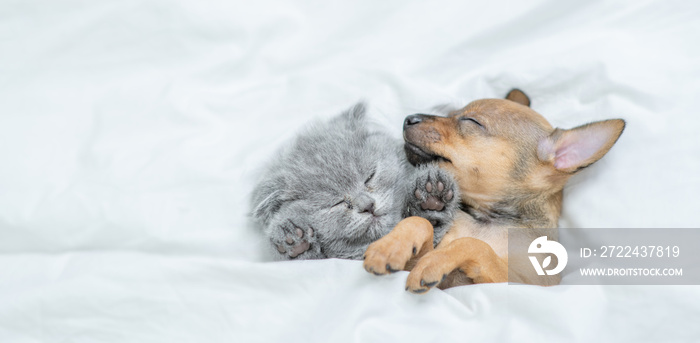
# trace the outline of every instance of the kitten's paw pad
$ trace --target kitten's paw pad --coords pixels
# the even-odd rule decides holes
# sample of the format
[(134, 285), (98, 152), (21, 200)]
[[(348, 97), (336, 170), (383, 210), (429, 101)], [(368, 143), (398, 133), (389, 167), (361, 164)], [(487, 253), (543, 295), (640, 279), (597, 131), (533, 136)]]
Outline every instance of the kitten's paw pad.
[(428, 177), (425, 181), (421, 180), (419, 181), (414, 193), (415, 198), (420, 202), (420, 208), (424, 210), (441, 211), (445, 208), (445, 204), (454, 199), (454, 195), (453, 184), (450, 177), (440, 170)]
[(290, 222), (280, 227), (280, 232), (283, 233), (278, 239), (272, 239), (273, 244), (275, 245), (279, 253), (287, 256), (291, 259), (295, 258), (311, 249), (311, 242), (315, 237), (315, 232), (313, 228), (309, 227), (306, 231)]

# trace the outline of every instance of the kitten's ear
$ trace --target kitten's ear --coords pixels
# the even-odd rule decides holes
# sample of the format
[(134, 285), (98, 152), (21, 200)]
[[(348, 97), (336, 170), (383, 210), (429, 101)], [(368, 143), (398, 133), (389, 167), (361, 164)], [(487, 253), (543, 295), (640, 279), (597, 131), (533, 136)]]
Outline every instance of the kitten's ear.
[(364, 102), (359, 102), (349, 109), (341, 114), (339, 119), (341, 119), (347, 126), (347, 127), (352, 129), (362, 125), (365, 121), (366, 115), (366, 106)]
[(572, 173), (590, 165), (597, 161), (605, 155), (615, 143), (622, 133), (625, 126), (625, 121), (620, 119), (612, 119), (587, 124), (568, 130), (557, 129), (550, 135), (540, 140), (538, 147), (538, 155), (539, 159), (545, 162), (551, 162), (557, 171), (568, 173)]
[(284, 182), (282, 178), (275, 178), (273, 179), (265, 180), (254, 189), (252, 195), (252, 217), (266, 225), (269, 221), (280, 208), (284, 202)]
[(366, 104), (363, 102), (359, 102), (352, 107), (347, 111), (343, 114), (348, 120), (357, 121), (364, 120), (366, 112)]

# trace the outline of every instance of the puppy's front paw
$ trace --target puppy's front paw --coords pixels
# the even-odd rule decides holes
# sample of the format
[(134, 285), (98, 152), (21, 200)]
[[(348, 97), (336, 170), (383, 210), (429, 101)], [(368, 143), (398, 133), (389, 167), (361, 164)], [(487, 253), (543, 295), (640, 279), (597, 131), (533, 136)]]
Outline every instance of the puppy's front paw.
[(412, 241), (396, 239), (386, 236), (371, 244), (365, 252), (363, 265), (366, 271), (378, 275), (383, 275), (402, 270), (410, 259), (417, 254), (418, 249)]
[(406, 286), (406, 290), (417, 294), (424, 293), (433, 287), (438, 285), (452, 272), (455, 267), (451, 262), (450, 256), (443, 251), (439, 250), (435, 250), (422, 257), (411, 271), (407, 279)]
[(294, 259), (298, 257), (300, 259), (309, 259), (318, 258), (320, 254), (320, 247), (316, 244), (315, 230), (310, 226), (303, 228), (288, 220), (277, 228), (271, 237), (271, 241), (279, 253), (286, 259)]
[(376, 275), (381, 275), (394, 272), (405, 269), (408, 270), (415, 260), (424, 254), (433, 249), (433, 230), (432, 226), (426, 219), (418, 217), (410, 217), (402, 220), (390, 233), (369, 245), (365, 253), (363, 266), (367, 271)]

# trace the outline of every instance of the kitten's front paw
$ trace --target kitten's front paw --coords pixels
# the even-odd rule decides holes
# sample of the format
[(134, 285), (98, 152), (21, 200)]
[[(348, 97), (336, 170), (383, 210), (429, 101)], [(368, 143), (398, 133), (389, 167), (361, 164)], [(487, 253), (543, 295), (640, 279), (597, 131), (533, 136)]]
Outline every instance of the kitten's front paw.
[(441, 169), (435, 165), (426, 165), (420, 167), (417, 171), (417, 176), (414, 188), (411, 193), (408, 208), (409, 216), (419, 216), (428, 220), (434, 226), (434, 243), (437, 245), (449, 228), (452, 222), (459, 203), (459, 190), (453, 178), (450, 173)]
[(445, 210), (446, 205), (450, 205), (455, 198), (455, 183), (452, 177), (446, 172), (437, 168), (431, 168), (425, 170), (417, 179), (413, 196), (416, 198), (411, 202), (413, 209), (419, 213), (412, 214), (417, 215), (421, 212), (428, 211), (435, 211), (439, 212)]
[(305, 229), (297, 225), (290, 221), (279, 226), (276, 233), (270, 238), (279, 253), (283, 255), (285, 259), (294, 259), (298, 257), (301, 259), (311, 259), (320, 257), (320, 248), (316, 242), (316, 231), (310, 226)]

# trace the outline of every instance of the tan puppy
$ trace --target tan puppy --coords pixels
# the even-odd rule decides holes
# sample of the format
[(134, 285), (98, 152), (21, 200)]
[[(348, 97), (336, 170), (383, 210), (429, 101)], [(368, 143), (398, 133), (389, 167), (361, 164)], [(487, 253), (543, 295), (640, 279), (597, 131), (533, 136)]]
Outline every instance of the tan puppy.
[(404, 124), (405, 149), (410, 163), (417, 164), (437, 161), (441, 167), (452, 172), (460, 188), (463, 203), (452, 227), (437, 247), (432, 246), (432, 228), (427, 220), (411, 216), (398, 224), (391, 233), (369, 246), (365, 255), (364, 266), (367, 271), (377, 274), (385, 274), (395, 270), (411, 270), (407, 280), (407, 289), (415, 293), (422, 293), (437, 285), (442, 288), (471, 283), (500, 282), (515, 282), (546, 285), (559, 284), (560, 276), (538, 276), (525, 253), (508, 257), (508, 228), (523, 228), (524, 235), (516, 243), (526, 246), (536, 238), (546, 234), (550, 240), (558, 239), (557, 228), (562, 202), (562, 190), (568, 179), (578, 171), (594, 163), (606, 154), (620, 136), (625, 126), (624, 120), (614, 119), (586, 124), (569, 130), (555, 129), (539, 114), (529, 108), (530, 99), (519, 90), (512, 90), (505, 99), (477, 100), (445, 117), (420, 114), (408, 116)]

